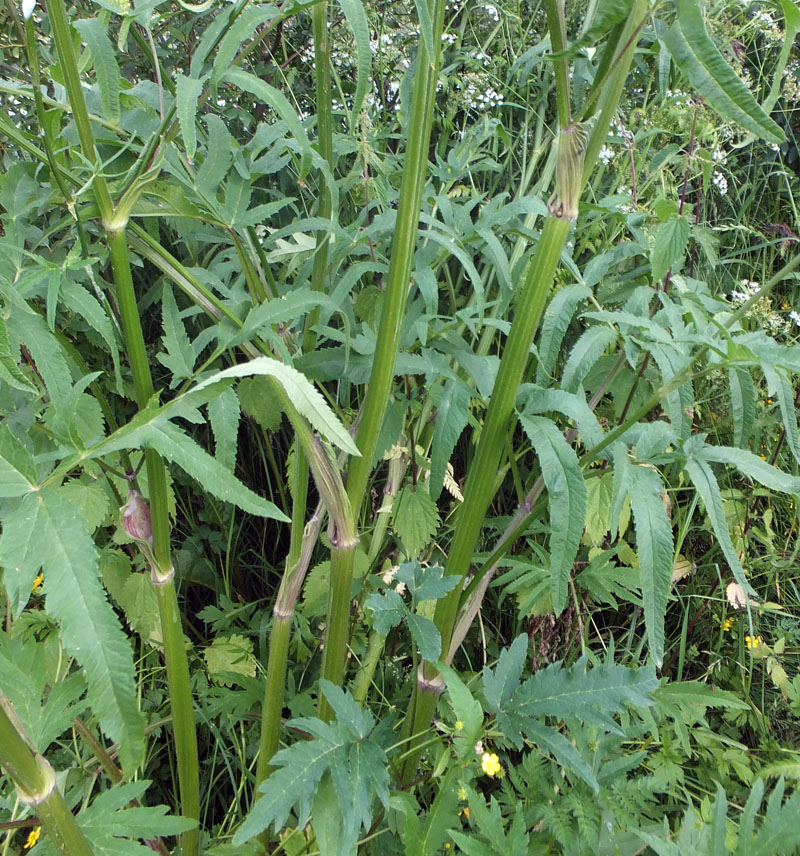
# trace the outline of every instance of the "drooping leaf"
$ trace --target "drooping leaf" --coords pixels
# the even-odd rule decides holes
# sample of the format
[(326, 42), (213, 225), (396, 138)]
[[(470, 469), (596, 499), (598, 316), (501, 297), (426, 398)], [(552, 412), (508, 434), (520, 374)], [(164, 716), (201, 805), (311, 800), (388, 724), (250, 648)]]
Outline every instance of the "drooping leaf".
[(153, 423), (142, 428), (129, 438), (131, 443), (137, 446), (153, 448), (168, 461), (176, 463), (197, 481), (203, 488), (224, 501), (232, 503), (250, 513), (286, 522), (290, 519), (271, 502), (260, 497), (240, 482), (227, 467), (208, 453), (178, 427), (168, 421)]
[(694, 454), (706, 461), (728, 464), (735, 467), (746, 476), (772, 490), (800, 496), (800, 477), (790, 475), (775, 467), (763, 460), (758, 456), (744, 449), (704, 444)]
[(283, 386), (296, 410), (309, 421), (314, 429), (339, 448), (351, 455), (359, 455), (358, 449), (353, 439), (323, 398), (303, 374), (291, 367), (267, 357), (260, 357), (221, 371), (200, 383), (190, 393), (202, 390), (211, 385), (227, 378), (260, 375), (273, 377)]
[(535, 449), (549, 497), (551, 584), (554, 611), (559, 614), (567, 604), (567, 585), (580, 542), (586, 514), (586, 489), (581, 468), (575, 453), (554, 423), (542, 417), (525, 415), (520, 417), (520, 423)]
[(630, 495), (637, 541), (646, 630), (651, 654), (656, 664), (660, 666), (663, 660), (664, 642), (664, 620), (672, 574), (674, 553), (671, 524), (661, 499), (663, 487), (659, 473), (647, 466), (637, 466), (632, 468)]
[(787, 443), (796, 461), (800, 464), (800, 433), (798, 432), (797, 413), (794, 401), (795, 390), (786, 370), (772, 366), (767, 363), (761, 363), (769, 393), (777, 398), (786, 434)]
[(165, 281), (162, 293), (162, 307), (163, 343), (167, 353), (158, 354), (158, 361), (172, 372), (171, 388), (175, 387), (182, 381), (192, 376), (196, 357), (194, 350), (187, 334), (170, 284)]
[(701, 497), (713, 529), (725, 558), (735, 579), (742, 587), (748, 595), (755, 596), (755, 592), (747, 581), (738, 555), (732, 543), (724, 511), (720, 489), (713, 471), (707, 461), (689, 455), (686, 460), (686, 470)]
[(338, 0), (353, 34), (356, 50), (357, 69), (356, 80), (356, 86), (350, 113), (350, 130), (355, 132), (371, 74), (372, 52), (370, 46), (370, 34), (368, 21), (363, 2), (359, 0)]
[(284, 95), (269, 84), (253, 75), (238, 68), (231, 68), (224, 74), (224, 78), (240, 89), (248, 92), (258, 98), (274, 110), (285, 123), (300, 148), (301, 154), (301, 162), (299, 171), (301, 179), (305, 178), (310, 168), (312, 157), (312, 151), (309, 139), (294, 110)]
[(763, 111), (743, 82), (726, 62), (707, 33), (700, 4), (692, 0), (677, 0), (678, 17), (664, 36), (664, 42), (676, 65), (709, 104), (725, 118), (734, 121), (767, 142), (779, 144), (785, 141), (785, 135), (778, 125)]
[(0, 318), (0, 377), (13, 388), (26, 392), (35, 392), (35, 387), (25, 376), (19, 367), (16, 358), (12, 354), (5, 318)]
[(458, 380), (448, 380), (445, 384), (436, 412), (431, 454), (431, 472), (429, 482), (429, 490), (433, 501), (437, 500), (442, 490), (447, 464), (458, 440), (467, 423), (471, 389)]
[(141, 762), (144, 751), (144, 720), (139, 710), (135, 691), (132, 650), (100, 584), (97, 549), (74, 505), (53, 488), (44, 488), (26, 496), (5, 520), (0, 543), (0, 563), (5, 567), (5, 583), (13, 603), (20, 603), (19, 592), (28, 593), (38, 570), (43, 569), (47, 612), (60, 623), (63, 646), (84, 668), (89, 689), (88, 701), (105, 734), (118, 743), (124, 769), (130, 773)]
[(599, 358), (616, 339), (617, 335), (615, 329), (601, 325), (596, 325), (588, 328), (580, 337), (573, 347), (561, 377), (561, 388), (569, 392), (576, 392), (578, 388)]
[(102, 108), (106, 119), (113, 124), (118, 123), (120, 118), (120, 74), (113, 45), (102, 22), (96, 18), (88, 18), (75, 21), (73, 25), (80, 34), (91, 56), (100, 91)]
[(214, 88), (228, 71), (239, 70), (230, 68), (232, 62), (245, 40), (251, 37), (262, 24), (275, 18), (279, 13), (278, 4), (260, 3), (245, 7), (232, 23), (225, 29), (214, 59), (210, 79), (210, 85)]
[(546, 309), (542, 322), (538, 346), (539, 363), (537, 367), (536, 383), (541, 386), (547, 386), (554, 369), (563, 338), (578, 304), (591, 296), (591, 291), (583, 285), (573, 284), (561, 288), (555, 295)]
[(190, 162), (193, 162), (197, 149), (197, 142), (196, 119), (198, 101), (203, 89), (204, 80), (178, 73), (176, 77), (176, 110), (181, 129), (185, 152)]
[(509, 700), (518, 687), (527, 656), (528, 644), (528, 637), (524, 634), (517, 637), (512, 644), (501, 652), (497, 665), (493, 668), (484, 667), (483, 674), (484, 693), (490, 709), (497, 713)]
[(730, 367), (728, 371), (729, 384), (734, 433), (734, 445), (744, 449), (748, 444), (751, 436), (756, 414), (756, 393), (751, 374), (742, 368)]
[(220, 395), (209, 401), (207, 408), (210, 422), (214, 436), (215, 448), (215, 456), (229, 471), (234, 472), (238, 444), (238, 431), (240, 419), (240, 410), (238, 398), (234, 390), (229, 388)]
[(590, 447), (598, 445), (602, 441), (603, 431), (595, 415), (582, 394), (566, 392), (562, 389), (543, 389), (531, 384), (521, 386), (518, 396), (518, 402), (523, 404), (525, 414), (537, 414), (552, 411), (559, 412), (575, 422), (578, 427), (583, 443)]

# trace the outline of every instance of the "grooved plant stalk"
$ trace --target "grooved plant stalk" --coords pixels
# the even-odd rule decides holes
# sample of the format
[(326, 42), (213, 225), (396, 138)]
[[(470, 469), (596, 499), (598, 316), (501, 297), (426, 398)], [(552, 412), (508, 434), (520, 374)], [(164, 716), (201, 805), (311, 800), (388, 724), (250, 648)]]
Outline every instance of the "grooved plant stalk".
[[(446, 575), (456, 574), (463, 580), (469, 571), (473, 553), (485, 516), (495, 492), (495, 479), (516, 397), (559, 261), (587, 174), (584, 165), (584, 148), (594, 150), (597, 140), (604, 139), (629, 67), (635, 39), (631, 38), (620, 56), (615, 58), (613, 72), (601, 97), (601, 117), (592, 134), (570, 121), (567, 66), (562, 58), (555, 62), (556, 101), (558, 108), (559, 134), (555, 192), (548, 205), (549, 215), (546, 219), (516, 307), (515, 317), (504, 350), (475, 456), (470, 466), (464, 491), (464, 500), (445, 567)], [(434, 664), (423, 661), (419, 670), (414, 702), (403, 733), (413, 735), (401, 778), (406, 784), (412, 779), (443, 682)], [(443, 656), (447, 655), (458, 614), (462, 588), (460, 584), (436, 604), (435, 623), (441, 635)], [(545, 0), (553, 50), (562, 51), (566, 46), (563, 0)], [(635, 0), (624, 32), (634, 35), (643, 13), (643, 0)]]
[[(199, 821), (199, 768), (193, 710), (188, 668), (170, 554), (170, 539), (165, 466), (161, 457), (153, 450), (145, 450), (152, 527), (152, 578), (156, 587), (172, 714), (181, 801), (180, 810), (184, 816)], [(92, 185), (107, 236), (127, 352), (133, 374), (137, 404), (142, 409), (150, 400), (154, 391), (133, 284), (125, 232), (126, 216), (118, 217), (98, 161), (88, 112), (84, 98), (63, 0), (45, 0), (53, 37), (83, 155), (97, 170)], [(199, 845), (199, 829), (195, 827), (181, 836), (184, 856), (196, 856)]]
[[(428, 152), (433, 116), (444, 14), (444, 0), (429, 0), (428, 5), (433, 27), (434, 56), (430, 57), (421, 38), (416, 65), (403, 171), (394, 237), (371, 373), (356, 439), (361, 456), (351, 459), (347, 481), (352, 533), (356, 533), (356, 524), (365, 494), (375, 448), (389, 398), (399, 343), (398, 338), (405, 308), (416, 241), (422, 190), (427, 172)], [(350, 598), (356, 542), (342, 541), (332, 549), (330, 592), (322, 676), (338, 686), (342, 686), (350, 615)], [(320, 705), (320, 714), (324, 719), (331, 714), (324, 698)]]
[(33, 749), (7, 697), (0, 691), (0, 765), (8, 774), (14, 783), (21, 801), (32, 806), (51, 839), (57, 852), (63, 856), (93, 856), (93, 851), (73, 816), (56, 784), (55, 772), (47, 760)]

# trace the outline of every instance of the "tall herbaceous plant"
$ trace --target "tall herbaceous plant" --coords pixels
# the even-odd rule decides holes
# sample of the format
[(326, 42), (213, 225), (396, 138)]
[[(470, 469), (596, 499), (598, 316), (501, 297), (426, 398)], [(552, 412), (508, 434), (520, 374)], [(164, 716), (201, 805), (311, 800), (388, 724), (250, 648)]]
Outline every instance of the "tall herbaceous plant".
[[(4, 12), (0, 275), (0, 559), (6, 616), (0, 638), (0, 756), (5, 853), (357, 853), (689, 852), (738, 853), (786, 853), (800, 842), (795, 800), (780, 778), (759, 821), (765, 783), (748, 779), (738, 826), (728, 818), (725, 788), (707, 792), (701, 819), (672, 780), (651, 773), (649, 736), (710, 709), (751, 710), (740, 696), (683, 678), (689, 622), (682, 624), (680, 669), (674, 674), (668, 606), (691, 532), (703, 530), (721, 580), (746, 614), (751, 665), (759, 645), (751, 611), (760, 606), (742, 527), (733, 518), (732, 473), (762, 496), (800, 496), (796, 377), (800, 364), (790, 325), (752, 321), (800, 265), (792, 243), (770, 258), (759, 283), (730, 301), (716, 280), (720, 240), (701, 219), (701, 189), (721, 191), (720, 160), (704, 152), (696, 116), (710, 114), (742, 151), (786, 146), (786, 132), (773, 118), (800, 24), (800, 9), (787, 0), (757, 86), (737, 73), (707, 18), (728, 13), (690, 0), (592, 0), (587, 4), (446, 2), (97, 0), (24, 2)], [(663, 127), (629, 133), (619, 117), (638, 98), (665, 105), (677, 84), (692, 93), (692, 125), (678, 144), (651, 151)], [(769, 395), (781, 438), (770, 461), (755, 444), (757, 396)], [(626, 147), (633, 191), (607, 182), (613, 140)], [(730, 427), (712, 431), (700, 419), (711, 390)], [(565, 629), (560, 648), (540, 662), (544, 644), (526, 629)], [(686, 164), (682, 184), (668, 181), (670, 164)], [(618, 650), (620, 614), (627, 623), (625, 650)]]

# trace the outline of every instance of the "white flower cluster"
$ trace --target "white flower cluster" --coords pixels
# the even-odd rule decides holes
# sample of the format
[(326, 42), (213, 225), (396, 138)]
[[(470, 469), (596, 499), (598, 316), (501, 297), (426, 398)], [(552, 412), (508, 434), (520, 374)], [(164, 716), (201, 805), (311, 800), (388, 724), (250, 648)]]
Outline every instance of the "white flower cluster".
[(484, 111), (503, 104), (503, 97), (493, 87), (489, 86), (485, 89), (481, 91), (473, 84), (469, 84), (466, 91), (470, 105), (474, 109)]
[(720, 171), (715, 171), (713, 174), (712, 181), (721, 195), (726, 195), (728, 190), (728, 182), (725, 176)]
[(488, 55), (481, 51), (478, 51), (473, 57), (485, 67), (491, 66), (491, 59)]
[[(774, 310), (769, 297), (762, 297), (749, 310), (747, 315), (769, 329), (772, 333), (785, 332), (790, 332), (793, 324), (800, 327), (800, 314), (794, 310), (789, 311), (787, 319)], [(759, 295), (760, 287), (757, 282), (746, 280), (740, 280), (740, 288), (731, 291), (731, 301), (739, 307), (752, 297)]]
[(500, 21), (500, 16), (497, 7), (492, 4), (487, 3), (482, 6), (483, 10), (489, 19), (491, 21), (496, 23)]
[(455, 33), (446, 32), (442, 34), (442, 42), (444, 45), (451, 46), (457, 41), (457, 37)]
[(598, 156), (602, 163), (606, 165), (610, 163), (614, 158), (614, 151), (609, 146), (604, 144), (599, 151)]

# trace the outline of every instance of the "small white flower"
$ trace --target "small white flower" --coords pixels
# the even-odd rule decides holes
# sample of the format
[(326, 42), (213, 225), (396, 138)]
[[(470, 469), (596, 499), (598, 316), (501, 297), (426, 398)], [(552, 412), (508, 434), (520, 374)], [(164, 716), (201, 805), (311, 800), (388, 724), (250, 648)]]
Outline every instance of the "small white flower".
[(36, 0), (22, 0), (21, 5), (21, 11), (23, 19), (27, 21), (32, 15), (36, 5)]
[(603, 163), (607, 165), (613, 160), (614, 156), (614, 151), (607, 145), (603, 145), (599, 152), (598, 156)]
[(728, 188), (728, 184), (727, 180), (723, 174), (717, 171), (715, 171), (713, 175), (712, 181), (722, 195), (726, 195)]
[(789, 314), (789, 318), (796, 326), (800, 327), (800, 314), (795, 310), (791, 310)]

